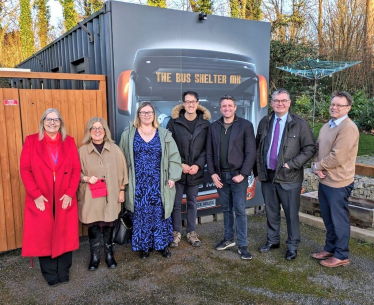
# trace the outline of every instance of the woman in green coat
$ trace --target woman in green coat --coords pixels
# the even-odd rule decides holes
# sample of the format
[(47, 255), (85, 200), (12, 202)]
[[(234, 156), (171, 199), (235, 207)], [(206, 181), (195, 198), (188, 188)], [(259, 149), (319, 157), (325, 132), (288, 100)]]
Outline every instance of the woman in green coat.
[(169, 258), (171, 254), (168, 248), (168, 244), (173, 241), (171, 215), (173, 208), (175, 193), (175, 182), (179, 180), (182, 172), (181, 159), (175, 142), (170, 132), (159, 126), (153, 105), (149, 102), (143, 102), (139, 105), (134, 122), (122, 133), (120, 147), (124, 153), (129, 170), (129, 183), (126, 190), (126, 208), (133, 214), (133, 226), (132, 247), (133, 251), (140, 251), (141, 258), (148, 258), (151, 250), (155, 249), (161, 253), (164, 257)]

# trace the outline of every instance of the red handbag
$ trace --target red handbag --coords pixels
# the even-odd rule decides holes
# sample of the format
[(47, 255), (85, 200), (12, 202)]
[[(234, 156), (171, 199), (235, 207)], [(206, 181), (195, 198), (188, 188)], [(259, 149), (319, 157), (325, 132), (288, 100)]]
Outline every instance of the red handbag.
[(106, 186), (105, 179), (100, 179), (94, 184), (90, 184), (89, 182), (89, 187), (91, 191), (92, 198), (95, 198), (104, 197), (108, 195), (108, 191)]

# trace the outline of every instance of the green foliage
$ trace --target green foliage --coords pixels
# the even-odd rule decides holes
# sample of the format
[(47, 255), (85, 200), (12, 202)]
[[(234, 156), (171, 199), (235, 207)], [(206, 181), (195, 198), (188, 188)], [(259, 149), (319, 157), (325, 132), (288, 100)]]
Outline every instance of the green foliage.
[[(297, 114), (301, 116), (308, 121), (312, 123), (313, 119), (313, 94), (302, 94), (302, 96), (297, 98), (293, 101), (292, 108), (292, 112)], [(330, 96), (325, 96), (321, 98), (316, 97), (315, 112), (315, 123), (319, 121), (320, 122), (327, 122), (330, 118), (329, 110), (330, 100)]]
[(86, 18), (92, 14), (100, 10), (103, 6), (103, 1), (99, 0), (85, 0), (83, 1), (84, 9), (84, 14), (85, 12), (84, 18)]
[(208, 14), (212, 14), (212, 6), (213, 2), (209, 0), (189, 0), (191, 7), (193, 12), (202, 12)]
[(317, 97), (316, 100), (315, 117), (316, 121), (326, 122), (327, 121), (330, 119), (330, 115), (329, 111), (330, 105), (331, 96), (329, 95), (325, 95), (323, 96)]
[(75, 27), (78, 21), (78, 15), (76, 10), (74, 6), (74, 0), (59, 0), (63, 8), (64, 26), (66, 31), (68, 31), (74, 27)]
[(304, 119), (308, 120), (312, 119), (313, 107), (313, 103), (310, 99), (310, 97), (303, 94), (302, 96), (296, 99), (292, 106), (292, 112), (298, 114), (304, 118)]
[(166, 5), (166, 0), (148, 0), (147, 3), (149, 6), (158, 7), (164, 8), (168, 7)]
[(365, 92), (363, 90), (356, 92), (353, 96), (354, 103), (353, 103), (351, 111), (349, 112), (349, 116), (355, 121), (361, 131), (370, 131), (374, 129), (374, 108), (373, 106), (374, 98), (369, 98)]
[(277, 67), (285, 66), (296, 62), (308, 57), (316, 57), (316, 50), (311, 43), (299, 43), (291, 41), (284, 41), (272, 40), (270, 44), (270, 73), (269, 88), (271, 92), (279, 88), (286, 88), (291, 94), (291, 98), (295, 100), (298, 97), (307, 94), (312, 93), (312, 82), (309, 80), (301, 77), (295, 76), (287, 72), (275, 68)]
[[(368, 98), (368, 97), (364, 90), (356, 92), (353, 96), (354, 102), (351, 109), (349, 113), (349, 117), (356, 123), (360, 131), (364, 131), (369, 132), (374, 129), (374, 109), (373, 105), (374, 101), (374, 98)], [(310, 121), (312, 120), (313, 102), (313, 98), (307, 95), (303, 95), (299, 98), (297, 98), (293, 105), (292, 110), (293, 112), (298, 114), (306, 119)], [(319, 99), (316, 100), (315, 117), (315, 121), (324, 122), (328, 121), (330, 118), (329, 107), (330, 109), (330, 100), (331, 98), (328, 94)]]
[(33, 54), (34, 50), (34, 34), (32, 30), (32, 23), (30, 3), (29, 0), (20, 0), (20, 37), (22, 54), (22, 58), (25, 59)]
[(37, 12), (37, 22), (36, 24), (38, 37), (39, 39), (40, 48), (42, 48), (47, 45), (48, 41), (48, 35), (50, 28), (50, 8), (48, 4), (47, 6), (47, 0), (37, 0), (35, 3), (34, 7), (36, 8)]

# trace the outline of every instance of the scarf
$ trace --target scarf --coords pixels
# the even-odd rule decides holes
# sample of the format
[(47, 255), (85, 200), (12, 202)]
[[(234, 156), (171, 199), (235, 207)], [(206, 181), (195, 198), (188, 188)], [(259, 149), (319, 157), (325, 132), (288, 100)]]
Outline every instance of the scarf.
[(55, 139), (52, 139), (45, 131), (44, 133), (44, 138), (49, 152), (50, 160), (53, 172), (55, 172), (58, 160), (59, 145), (61, 142), (61, 134), (58, 132)]

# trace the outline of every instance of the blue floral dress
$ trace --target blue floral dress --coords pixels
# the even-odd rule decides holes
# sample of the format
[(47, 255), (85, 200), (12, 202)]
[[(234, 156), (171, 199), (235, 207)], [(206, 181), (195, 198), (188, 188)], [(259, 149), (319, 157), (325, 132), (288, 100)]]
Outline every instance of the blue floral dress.
[(152, 249), (161, 250), (168, 246), (173, 240), (172, 230), (173, 232), (171, 217), (165, 219), (164, 214), (164, 210), (161, 199), (160, 182), (160, 168), (162, 151), (160, 139), (157, 129), (154, 137), (150, 142), (145, 142), (136, 130), (134, 140), (134, 149), (135, 181), (135, 202), (133, 218), (133, 226), (132, 247), (133, 251), (148, 251)]

